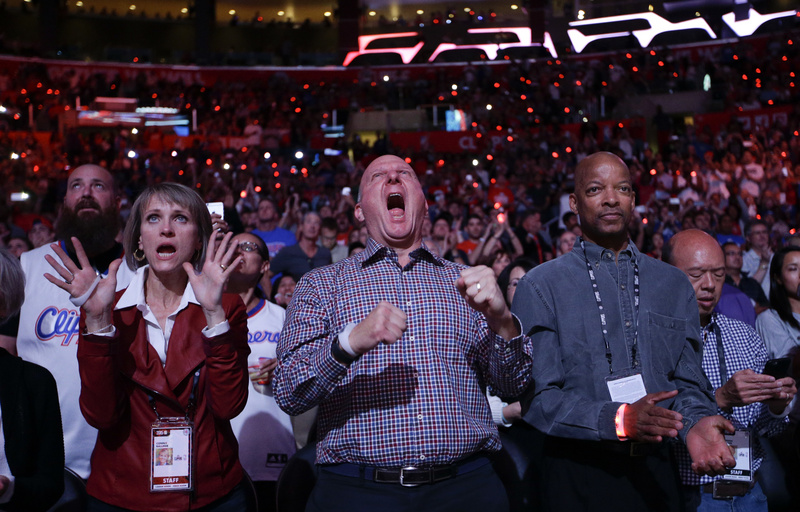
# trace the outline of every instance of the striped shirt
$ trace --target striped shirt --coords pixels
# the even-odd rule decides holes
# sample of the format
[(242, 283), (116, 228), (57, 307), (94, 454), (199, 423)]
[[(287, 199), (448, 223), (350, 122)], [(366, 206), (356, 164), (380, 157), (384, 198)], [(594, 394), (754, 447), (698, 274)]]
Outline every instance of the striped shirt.
[[(764, 343), (752, 327), (742, 322), (718, 313), (713, 313), (710, 323), (702, 329), (704, 342), (702, 367), (714, 389), (718, 389), (737, 372), (747, 369), (751, 369), (758, 373), (762, 372), (767, 359), (767, 352)], [(760, 467), (764, 456), (764, 451), (756, 437), (761, 436), (769, 437), (781, 432), (788, 426), (789, 416), (781, 418), (771, 414), (767, 405), (762, 403), (755, 403), (746, 406), (733, 408), (731, 413), (719, 409), (718, 413), (730, 420), (736, 428), (749, 429), (751, 433), (752, 454), (752, 468), (753, 474)], [(682, 483), (686, 485), (699, 485), (712, 482), (715, 478), (706, 476), (700, 477), (691, 470), (691, 458), (683, 444), (673, 443), (673, 449), (678, 462)], [(726, 375), (723, 382), (720, 370), (720, 361), (717, 349), (717, 340), (721, 335), (726, 369)]]
[[(490, 330), (483, 315), (469, 307), (454, 285), (464, 267), (436, 257), (424, 246), (410, 253), (410, 262), (401, 269), (396, 252), (369, 239), (366, 251), (329, 266), (310, 271), (297, 285), (277, 348), (279, 364), (273, 384), (277, 401), (284, 410), (293, 416), (319, 404), (317, 462), (323, 464), (346, 462), (391, 467), (447, 464), (481, 451), (490, 452), (500, 450), (499, 436), (484, 393), (486, 389), (504, 398), (522, 394), (530, 379), (532, 362), (530, 338), (521, 335), (508, 342)], [(348, 324), (361, 322), (383, 299), (407, 313), (407, 328), (402, 337), (394, 344), (380, 344), (347, 367), (333, 359), (330, 347)]]

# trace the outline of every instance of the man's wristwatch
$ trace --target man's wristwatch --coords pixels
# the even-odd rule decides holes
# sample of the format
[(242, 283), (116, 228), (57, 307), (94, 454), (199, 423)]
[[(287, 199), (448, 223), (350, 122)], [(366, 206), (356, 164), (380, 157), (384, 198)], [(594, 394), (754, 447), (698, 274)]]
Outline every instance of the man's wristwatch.
[(348, 354), (341, 346), (337, 336), (333, 341), (331, 348), (331, 354), (336, 361), (347, 366), (351, 365), (359, 357), (354, 357)]

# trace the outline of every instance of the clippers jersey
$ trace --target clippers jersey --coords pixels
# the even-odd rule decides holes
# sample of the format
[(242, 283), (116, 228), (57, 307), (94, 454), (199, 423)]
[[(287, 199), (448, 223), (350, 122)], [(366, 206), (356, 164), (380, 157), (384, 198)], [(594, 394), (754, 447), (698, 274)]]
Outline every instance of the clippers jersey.
[[(239, 443), (240, 462), (252, 479), (257, 481), (276, 480), (288, 459), (296, 450), (296, 445), (291, 424), (290, 417), (279, 408), (274, 398), (271, 384), (260, 385), (251, 381), (247, 403), (241, 414), (231, 420), (231, 425)], [(259, 357), (275, 358), (277, 344), (285, 318), (285, 310), (277, 305), (262, 299), (252, 310), (248, 311), (248, 341), (251, 352), (248, 358), (248, 367), (259, 365)]]
[[(90, 458), (96, 441), (97, 431), (86, 422), (80, 410), (79, 399), (81, 386), (77, 360), (77, 351), (80, 309), (73, 305), (67, 292), (47, 281), (43, 274), (58, 275), (45, 259), (44, 255), (49, 254), (59, 263), (59, 259), (49, 244), (22, 254), (21, 263), (25, 276), (25, 298), (20, 314), (16, 345), (18, 354), (23, 359), (47, 368), (56, 380), (62, 419), (66, 465), (86, 480), (90, 472)], [(117, 273), (117, 291), (127, 287), (134, 274), (123, 261)], [(66, 250), (62, 241), (61, 248)]]

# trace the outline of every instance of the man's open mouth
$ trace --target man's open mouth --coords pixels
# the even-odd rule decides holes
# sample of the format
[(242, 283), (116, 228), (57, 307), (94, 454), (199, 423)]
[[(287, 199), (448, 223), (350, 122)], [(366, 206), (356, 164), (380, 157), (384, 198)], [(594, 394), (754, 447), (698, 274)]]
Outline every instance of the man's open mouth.
[(401, 217), (404, 215), (405, 207), (405, 203), (404, 198), (401, 194), (397, 193), (393, 193), (388, 196), (387, 201), (387, 208), (393, 217)]

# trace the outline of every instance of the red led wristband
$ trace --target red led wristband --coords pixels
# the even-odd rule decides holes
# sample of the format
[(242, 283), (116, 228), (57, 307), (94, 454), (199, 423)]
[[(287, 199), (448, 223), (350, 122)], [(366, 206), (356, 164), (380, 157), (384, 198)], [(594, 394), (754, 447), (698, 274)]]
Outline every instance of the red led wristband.
[(625, 409), (628, 404), (622, 404), (618, 409), (615, 416), (615, 422), (616, 434), (620, 441), (626, 441), (628, 438), (625, 430), (624, 423), (624, 419)]

